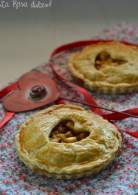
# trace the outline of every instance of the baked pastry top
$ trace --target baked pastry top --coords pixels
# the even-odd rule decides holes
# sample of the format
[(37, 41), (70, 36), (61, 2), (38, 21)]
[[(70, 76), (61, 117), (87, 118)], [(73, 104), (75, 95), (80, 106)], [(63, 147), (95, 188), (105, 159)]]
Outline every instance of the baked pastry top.
[(64, 105), (58, 105), (52, 106), (32, 116), (20, 127), (19, 131), (16, 136), (16, 144), (18, 153), (21, 160), (29, 167), (34, 171), (35, 171), (48, 176), (53, 176), (57, 178), (76, 178), (92, 174), (97, 173), (104, 168), (115, 158), (119, 151), (122, 143), (122, 138), (120, 133), (115, 126), (94, 113), (90, 112), (79, 106), (71, 104)]
[(87, 87), (91, 89), (103, 92), (116, 93), (121, 93), (134, 91), (138, 91), (138, 48), (134, 46), (130, 45), (127, 45), (121, 42), (113, 41), (110, 41), (106, 42), (101, 42), (84, 47), (82, 50), (73, 54), (72, 55), (69, 60), (69, 67), (72, 74), (76, 77), (82, 80)]

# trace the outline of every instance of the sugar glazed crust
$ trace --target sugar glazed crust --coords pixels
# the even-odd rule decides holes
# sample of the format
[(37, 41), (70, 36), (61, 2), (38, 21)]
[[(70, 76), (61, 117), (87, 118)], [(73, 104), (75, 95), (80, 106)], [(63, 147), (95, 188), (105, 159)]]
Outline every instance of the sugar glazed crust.
[(125, 93), (129, 92), (138, 91), (138, 48), (134, 46), (115, 41), (109, 42), (101, 42), (84, 47), (82, 50), (71, 55), (68, 65), (71, 72), (73, 76), (81, 80), (87, 88), (98, 92), (109, 93), (113, 94), (120, 93)]
[(58, 105), (52, 106), (32, 116), (20, 127), (19, 131), (16, 136), (16, 144), (18, 153), (21, 160), (30, 168), (34, 171), (50, 177), (54, 177), (59, 179), (68, 178), (77, 178), (97, 173), (106, 167), (110, 163), (114, 160), (118, 153), (122, 144), (122, 138), (120, 133), (115, 126), (94, 113), (88, 111), (79, 106), (71, 104), (64, 105)]

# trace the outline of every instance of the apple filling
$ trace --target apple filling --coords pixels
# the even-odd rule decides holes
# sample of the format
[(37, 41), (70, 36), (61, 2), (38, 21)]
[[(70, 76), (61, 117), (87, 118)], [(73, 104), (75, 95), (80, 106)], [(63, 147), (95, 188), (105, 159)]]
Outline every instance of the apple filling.
[(62, 143), (71, 143), (79, 141), (89, 136), (89, 132), (88, 131), (80, 130), (75, 130), (74, 126), (74, 122), (70, 120), (66, 120), (68, 121), (63, 121), (58, 124), (52, 131), (50, 135), (50, 139), (55, 142)]
[(95, 62), (95, 66), (97, 70), (98, 68), (98, 70), (106, 66), (111, 65), (121, 65), (127, 62), (125, 59), (121, 58), (112, 58), (110, 54), (106, 51), (101, 51), (96, 57)]

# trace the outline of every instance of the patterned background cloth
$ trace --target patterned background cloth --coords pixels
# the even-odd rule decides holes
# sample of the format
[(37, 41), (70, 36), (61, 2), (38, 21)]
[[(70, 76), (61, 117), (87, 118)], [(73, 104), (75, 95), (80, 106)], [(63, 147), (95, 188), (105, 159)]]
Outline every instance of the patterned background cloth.
[[(26, 119), (32, 112), (28, 112), (26, 113), (16, 114), (14, 118), (5, 126), (0, 134), (0, 195), (47, 195), (45, 194), (54, 195), (66, 194), (85, 195), (91, 194), (94, 195), (134, 195), (138, 194), (138, 140), (128, 135), (124, 131), (124, 143), (123, 148), (121, 153), (112, 164), (96, 176), (92, 177), (94, 176), (79, 179), (63, 180), (50, 179), (44, 176), (41, 176), (34, 173), (23, 164), (18, 158), (16, 151), (14, 139), (19, 127)], [(92, 94), (96, 99), (98, 104), (106, 107), (120, 110), (134, 107), (138, 107), (138, 93), (133, 94), (121, 95), (116, 96), (100, 95)], [(123, 40), (135, 43), (138, 43), (138, 27), (130, 25), (125, 24), (121, 24), (109, 29), (104, 30), (103, 32), (94, 38), (112, 39), (119, 40)], [(68, 51), (57, 55), (52, 60), (60, 65), (64, 74), (71, 80), (70, 76), (67, 71), (65, 64), (72, 51)], [(132, 130), (138, 128), (138, 119), (131, 118), (115, 123), (122, 128), (126, 127)], [(49, 72), (51, 71), (48, 65), (42, 65), (41, 67), (36, 67), (40, 70)], [(73, 96), (74, 92), (70, 93), (69, 91), (65, 91), (65, 95), (69, 95), (75, 98), (82, 98), (78, 95)], [(0, 119), (3, 115), (3, 109), (1, 104), (0, 106)], [(60, 86), (63, 92), (62, 87), (64, 86)]]

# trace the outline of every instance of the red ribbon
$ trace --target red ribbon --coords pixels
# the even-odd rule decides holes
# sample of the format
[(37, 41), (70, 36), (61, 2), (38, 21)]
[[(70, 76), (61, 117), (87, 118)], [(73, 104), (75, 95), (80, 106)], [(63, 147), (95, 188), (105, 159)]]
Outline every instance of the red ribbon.
[(131, 108), (133, 109), (128, 109), (121, 112), (116, 112), (109, 114), (107, 114), (101, 115), (108, 120), (122, 120), (129, 117), (129, 113), (131, 117), (131, 115), (138, 116), (138, 108)]
[(12, 119), (15, 113), (11, 112), (5, 112), (5, 114), (3, 118), (0, 123), (0, 131), (6, 123)]
[[(65, 84), (69, 87), (73, 88), (78, 91), (83, 95), (84, 99), (84, 101), (88, 103), (88, 104), (92, 104), (93, 105), (98, 106), (96, 102), (89, 92), (85, 89), (71, 82), (70, 82), (63, 77), (62, 75), (57, 72), (55, 67), (58, 65), (50, 64), (51, 68), (52, 68), (53, 72), (57, 78), (58, 78)], [(104, 114), (103, 113), (101, 109), (100, 108), (96, 108), (92, 106), (89, 106), (92, 111), (100, 115)]]
[[(102, 110), (97, 104), (95, 100), (89, 92), (85, 89), (73, 83), (68, 81), (60, 74), (56, 71), (55, 66), (56, 65), (50, 64), (54, 74), (63, 82), (70, 87), (71, 87), (78, 91), (83, 95), (84, 99), (83, 105), (84, 104), (85, 104), (89, 105), (90, 109), (94, 112), (102, 116), (106, 119), (110, 121), (111, 120), (122, 120), (130, 116), (127, 115), (131, 115), (138, 116), (138, 108), (129, 109), (121, 112), (114, 111), (113, 113), (107, 114), (104, 112)], [(79, 47), (83, 47), (91, 44), (95, 44), (101, 42), (109, 42), (113, 40), (87, 40), (85, 41), (80, 41), (67, 44), (61, 46), (54, 50), (51, 55), (51, 58), (57, 54), (64, 51)], [(0, 91), (0, 98), (4, 97), (7, 94), (11, 91), (16, 89), (17, 85), (17, 82), (16, 82), (12, 84)], [(4, 119), (0, 122), (0, 128), (2, 128), (14, 115), (14, 113), (10, 112), (6, 112)], [(129, 130), (125, 130), (125, 132), (134, 137), (138, 138), (138, 132), (136, 131), (130, 132)], [(65, 101), (64, 99), (60, 99), (59, 98), (58, 103), (65, 103)], [(135, 45), (125, 42), (123, 42), (123, 43), (131, 45)], [(81, 103), (83, 102), (79, 102), (77, 103)]]
[(13, 90), (15, 90), (17, 87), (17, 82), (16, 82), (14, 83), (13, 83), (6, 87), (0, 91), (0, 99), (1, 99), (6, 95)]
[[(17, 88), (17, 82), (13, 83), (6, 87), (0, 91), (0, 99), (1, 101), (3, 97), (9, 93)], [(4, 127), (6, 123), (12, 119), (15, 113), (13, 112), (8, 112), (6, 110), (3, 118), (0, 122), (0, 130)]]

